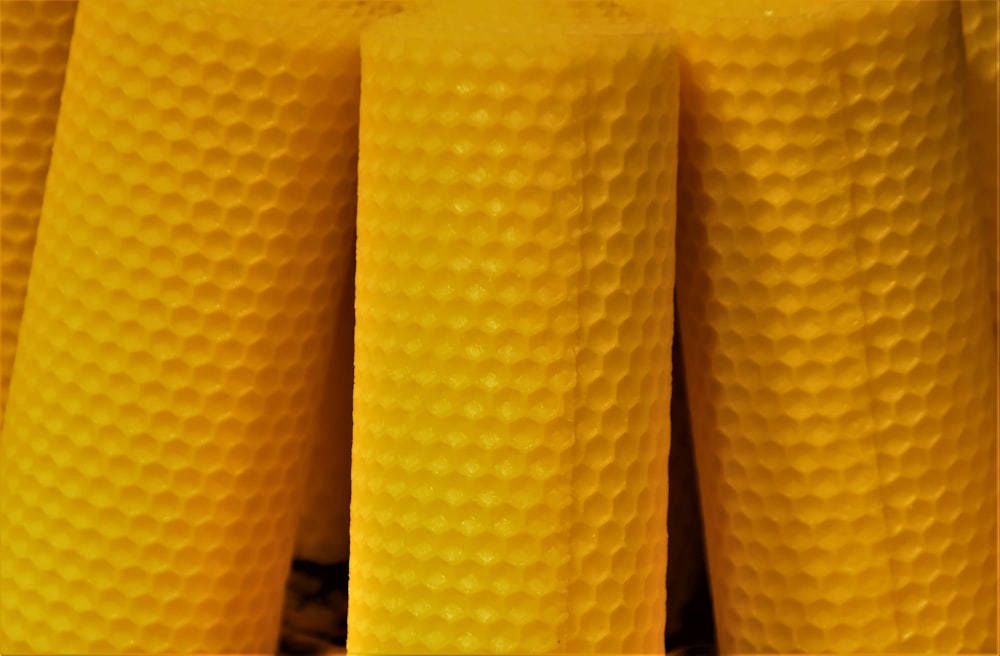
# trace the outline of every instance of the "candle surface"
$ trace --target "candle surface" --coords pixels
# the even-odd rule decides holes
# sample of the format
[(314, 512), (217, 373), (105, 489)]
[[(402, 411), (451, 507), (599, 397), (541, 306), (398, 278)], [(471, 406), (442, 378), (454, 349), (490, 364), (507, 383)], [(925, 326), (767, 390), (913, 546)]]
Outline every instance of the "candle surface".
[(932, 2), (677, 2), (636, 4), (679, 30), (682, 63), (678, 230), (678, 307), (720, 649), (737, 653), (870, 652), (988, 653), (996, 649), (996, 360), (981, 231), (969, 161), (958, 3)]
[(448, 8), (388, 19), (364, 35), (362, 46), (363, 69), (359, 177), (356, 366), (348, 651), (360, 654), (425, 653), (662, 653), (664, 628), (677, 87), (675, 45), (655, 27), (621, 20), (590, 22), (571, 4), (525, 2)]
[(47, 174), (76, 7), (76, 1), (6, 0), (0, 6), (0, 127), (0, 427), (2, 422), (17, 342), (45, 182)]
[(396, 13), (407, 5), (408, 0), (363, 0), (344, 7), (336, 24), (329, 31), (327, 37), (337, 50), (327, 63), (337, 96), (337, 109), (332, 118), (337, 124), (324, 145), (336, 160), (336, 170), (325, 179), (335, 204), (336, 221), (343, 234), (337, 240), (334, 290), (335, 317), (333, 327), (333, 346), (321, 395), (325, 429), (313, 442), (305, 493), (296, 539), (295, 558), (323, 565), (345, 562), (348, 556), (348, 537), (352, 416), (354, 309), (354, 245), (357, 204), (358, 109), (360, 98), (360, 35), (363, 29), (379, 19)]
[(1000, 6), (996, 0), (962, 0), (961, 7), (965, 49), (970, 123), (973, 135), (972, 142), (973, 167), (980, 180), (987, 226), (985, 241), (989, 258), (989, 278), (993, 285), (992, 290), (993, 313), (997, 313), (998, 274), (997, 263), (998, 241), (998, 210), (1000, 206), (1000, 193), (998, 189), (998, 151), (1000, 147), (1000, 136), (998, 132), (998, 75), (1000, 71)]
[(291, 560), (308, 456), (314, 439), (327, 432), (328, 374), (337, 313), (349, 280), (353, 232), (355, 90), (358, 22), (372, 13), (364, 3), (314, 0), (276, 5), (268, 0), (88, 0), (78, 13), (0, 452), (0, 647), (3, 653), (266, 653), (276, 648), (285, 580)]

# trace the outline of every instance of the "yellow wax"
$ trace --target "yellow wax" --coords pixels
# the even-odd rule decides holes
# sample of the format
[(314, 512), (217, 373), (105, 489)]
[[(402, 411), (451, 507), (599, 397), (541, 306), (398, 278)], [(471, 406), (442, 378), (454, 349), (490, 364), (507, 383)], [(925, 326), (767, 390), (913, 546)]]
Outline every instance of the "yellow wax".
[(682, 61), (678, 221), (678, 306), (720, 649), (740, 653), (990, 653), (996, 649), (996, 356), (965, 116), (962, 40), (957, 3), (893, 1), (819, 2), (692, 2), (633, 3), (679, 29)]
[(962, 0), (961, 7), (966, 63), (966, 76), (972, 144), (973, 168), (981, 184), (983, 211), (988, 223), (984, 238), (989, 258), (989, 279), (992, 284), (993, 310), (995, 317), (997, 310), (997, 295), (998, 209), (1000, 202), (998, 191), (998, 152), (1000, 145), (998, 134), (998, 74), (1000, 70), (1000, 4), (995, 0)]
[(20, 325), (46, 176), (48, 168), (76, 8), (76, 1), (22, 0), (4, 0), (0, 5), (0, 157), (0, 426), (2, 421)]
[(659, 653), (663, 651), (674, 232), (677, 81), (674, 41), (650, 24), (588, 20), (567, 4), (512, 3), (446, 8), (388, 19), (364, 35), (359, 178), (357, 309), (348, 651), (359, 654), (442, 653)]
[(354, 310), (354, 235), (356, 211), (358, 128), (358, 107), (360, 99), (360, 34), (363, 29), (378, 19), (398, 12), (413, 0), (365, 0), (341, 11), (338, 22), (326, 35), (336, 49), (336, 56), (328, 65), (337, 67), (335, 89), (338, 96), (336, 113), (333, 117), (336, 133), (329, 136), (325, 145), (338, 161), (336, 173), (326, 179), (333, 191), (337, 224), (345, 231), (337, 245), (335, 270), (335, 321), (333, 327), (333, 347), (321, 395), (325, 429), (313, 442), (313, 450), (309, 457), (309, 473), (296, 538), (295, 557), (324, 565), (347, 561), (348, 547), (352, 414)]
[(278, 5), (268, 0), (90, 0), (79, 8), (7, 411), (0, 462), (0, 653), (267, 653), (276, 647), (285, 579), (291, 559), (308, 457), (316, 439), (331, 438), (331, 389), (349, 387), (350, 367), (332, 376), (333, 343), (349, 286), (354, 224), (358, 27), (375, 9), (362, 3), (313, 0)]

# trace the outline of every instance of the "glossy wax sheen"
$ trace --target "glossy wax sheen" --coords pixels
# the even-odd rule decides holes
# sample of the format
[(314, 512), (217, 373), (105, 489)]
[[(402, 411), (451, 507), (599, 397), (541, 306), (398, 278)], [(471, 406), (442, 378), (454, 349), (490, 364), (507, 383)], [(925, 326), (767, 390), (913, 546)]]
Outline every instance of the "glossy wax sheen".
[(444, 653), (662, 653), (664, 635), (667, 497), (676, 155), (677, 68), (674, 42), (653, 26), (596, 16), (594, 23), (569, 3), (510, 3), (446, 8), (388, 19), (364, 35), (359, 187), (356, 353), (348, 651), (357, 654)]
[(6, 0), (0, 4), (0, 158), (0, 426), (2, 421), (13, 364), (46, 177), (48, 169), (76, 9), (76, 1)]
[(276, 5), (264, 0), (86, 0), (80, 2), (0, 453), (0, 652), (24, 654), (199, 653), (268, 653), (276, 647), (285, 579), (291, 559), (308, 455), (316, 439), (329, 433), (328, 400), (349, 381), (329, 374), (338, 317), (349, 289), (354, 210), (354, 123), (357, 110), (357, 25), (372, 12), (363, 3), (317, 0)]
[(679, 30), (682, 58), (678, 220), (678, 307), (720, 649), (737, 653), (993, 653), (996, 649), (996, 362), (981, 230), (968, 151), (961, 27), (957, 3), (892, 1), (817, 3), (795, 9), (787, 3), (685, 3), (678, 1), (645, 6)]

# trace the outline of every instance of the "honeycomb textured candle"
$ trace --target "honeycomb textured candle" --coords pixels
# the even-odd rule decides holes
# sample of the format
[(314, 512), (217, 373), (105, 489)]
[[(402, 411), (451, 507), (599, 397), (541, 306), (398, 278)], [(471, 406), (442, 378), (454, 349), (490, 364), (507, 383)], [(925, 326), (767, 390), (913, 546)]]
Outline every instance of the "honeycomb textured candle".
[(417, 14), (388, 19), (364, 35), (363, 66), (359, 184), (355, 413), (348, 651), (355, 653), (659, 653), (663, 651), (672, 298), (677, 79), (674, 43), (649, 26), (618, 24), (599, 29), (551, 7), (524, 3), (481, 15)]
[(48, 167), (76, 7), (75, 1), (5, 0), (0, 6), (0, 158), (0, 426), (10, 379), (45, 182)]
[(62, 654), (157, 652), (265, 653), (274, 650), (309, 443), (326, 425), (322, 414), (336, 307), (348, 274), (352, 231), (353, 165), (343, 128), (353, 120), (355, 93), (342, 91), (356, 77), (355, 48), (338, 35), (356, 30), (358, 4), (321, 1), (284, 3), (279, 14), (268, 0), (85, 0), (80, 3), (0, 452), (0, 652)]
[(987, 221), (986, 245), (989, 256), (990, 279), (993, 283), (993, 312), (997, 313), (997, 291), (998, 209), (1000, 205), (1000, 194), (998, 190), (998, 152), (1000, 145), (998, 130), (998, 73), (1000, 73), (1000, 4), (995, 0), (963, 0), (961, 6), (966, 59), (970, 119), (973, 132), (973, 148), (974, 168), (978, 173), (983, 192), (984, 211)]
[(856, 2), (846, 3), (748, 2), (737, 5), (707, 0), (696, 6), (666, 3), (653, 8), (680, 29), (683, 61), (678, 226), (678, 303), (720, 648), (738, 653), (843, 652), (991, 653), (996, 650), (996, 374), (986, 277), (968, 164), (958, 5), (939, 2)]
[(329, 564), (346, 561), (348, 556), (348, 536), (352, 415), (354, 307), (354, 235), (356, 215), (358, 112), (360, 89), (360, 32), (368, 25), (380, 18), (397, 12), (407, 4), (407, 0), (367, 0), (363, 2), (344, 1), (335, 24), (328, 26), (327, 38), (337, 50), (327, 65), (337, 67), (335, 80), (338, 106), (334, 118), (336, 132), (329, 134), (327, 148), (336, 149), (337, 168), (325, 180), (336, 204), (336, 225), (341, 232), (337, 236), (335, 274), (336, 305), (333, 352), (327, 369), (325, 386), (321, 395), (324, 412), (324, 429), (313, 442), (304, 500), (296, 537), (295, 557), (314, 563)]

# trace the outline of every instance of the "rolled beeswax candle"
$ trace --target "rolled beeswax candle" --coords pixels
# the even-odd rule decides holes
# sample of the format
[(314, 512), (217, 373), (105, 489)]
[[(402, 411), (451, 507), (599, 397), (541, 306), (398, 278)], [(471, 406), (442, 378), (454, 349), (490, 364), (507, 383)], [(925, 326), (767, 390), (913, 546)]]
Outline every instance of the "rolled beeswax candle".
[(797, 2), (704, 0), (696, 6), (672, 1), (653, 7), (681, 31), (682, 71), (678, 230), (678, 306), (720, 647), (729, 653), (864, 652), (988, 653), (996, 649), (996, 372), (984, 265), (967, 155), (958, 6), (942, 2), (873, 1), (803, 5)]
[(276, 4), (263, 0), (84, 0), (79, 9), (0, 454), (0, 653), (267, 653), (275, 648), (307, 457), (313, 439), (329, 428), (324, 410), (336, 310), (346, 289), (353, 234), (352, 116), (355, 111), (356, 45), (352, 44), (362, 4), (321, 0)]
[(973, 167), (979, 178), (983, 195), (984, 211), (987, 221), (986, 242), (990, 268), (988, 276), (992, 284), (993, 310), (995, 317), (997, 310), (997, 295), (998, 209), (1000, 205), (1000, 194), (998, 190), (998, 151), (1000, 147), (1000, 136), (998, 132), (998, 76), (1000, 72), (1000, 4), (995, 0), (962, 0), (961, 7), (965, 49), (970, 123), (973, 135), (972, 142)]
[(0, 426), (2, 422), (23, 308), (24, 298), (51, 151), (76, 7), (76, 1), (22, 0), (6, 0), (0, 4), (0, 157)]
[(674, 42), (651, 26), (614, 21), (601, 26), (582, 20), (568, 5), (509, 3), (389, 18), (364, 35), (359, 181), (356, 364), (348, 647), (352, 653), (658, 653), (663, 651), (673, 258), (676, 106), (676, 64)]
[(408, 0), (371, 0), (343, 2), (336, 23), (327, 27), (327, 39), (338, 49), (327, 65), (337, 67), (335, 81), (338, 102), (334, 117), (336, 132), (330, 134), (325, 147), (336, 151), (337, 169), (325, 180), (333, 193), (337, 226), (343, 231), (336, 245), (335, 288), (337, 293), (333, 351), (326, 374), (326, 382), (321, 396), (326, 420), (325, 429), (313, 442), (304, 500), (297, 533), (295, 556), (321, 565), (347, 561), (350, 482), (350, 460), (352, 421), (354, 297), (354, 236), (357, 190), (358, 109), (360, 98), (360, 32), (376, 19), (398, 12)]

